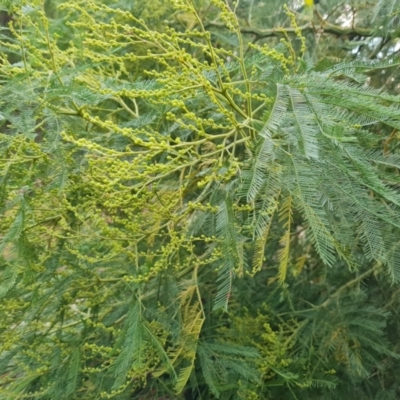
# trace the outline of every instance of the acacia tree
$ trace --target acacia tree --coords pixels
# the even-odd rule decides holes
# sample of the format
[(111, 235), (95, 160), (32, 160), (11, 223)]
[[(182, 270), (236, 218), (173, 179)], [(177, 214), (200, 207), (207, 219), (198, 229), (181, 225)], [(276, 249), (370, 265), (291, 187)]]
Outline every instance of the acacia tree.
[[(332, 12), (325, 15), (320, 4), (311, 19), (276, 4), (274, 20), (258, 11), (269, 8), (272, 2), (233, 3), (177, 0), (149, 4), (76, 0), (56, 3), (17, 1), (5, 7), (7, 27), (3, 29), (1, 61), (1, 156), (0, 160), (1, 308), (0, 399), (130, 399), (181, 398), (267, 399), (396, 398), (398, 391), (393, 372), (398, 362), (397, 282), (400, 276), (398, 171), (400, 160), (394, 141), (400, 125), (399, 96), (369, 85), (376, 71), (396, 69), (400, 60), (389, 58), (396, 32), (388, 22), (384, 33), (365, 26), (352, 7), (353, 25), (348, 29), (337, 20), (350, 12), (336, 1), (326, 2)], [(361, 54), (354, 60), (338, 60), (337, 45), (332, 52), (332, 36), (349, 38), (350, 55), (356, 56), (354, 38)], [(374, 9), (377, 27), (389, 14), (394, 22), (398, 10)]]

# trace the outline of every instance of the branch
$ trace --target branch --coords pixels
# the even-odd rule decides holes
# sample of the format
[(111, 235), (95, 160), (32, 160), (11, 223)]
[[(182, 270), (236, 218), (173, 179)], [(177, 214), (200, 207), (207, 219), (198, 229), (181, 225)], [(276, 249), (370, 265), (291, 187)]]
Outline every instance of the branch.
[(368, 270), (349, 281), (345, 284), (338, 288), (335, 292), (328, 296), (328, 298), (322, 303), (317, 305), (313, 305), (310, 303), (312, 306), (311, 308), (303, 310), (292, 311), (280, 313), (279, 312), (278, 316), (298, 314), (302, 314), (306, 312), (312, 312), (318, 310), (327, 306), (334, 300), (338, 298), (343, 292), (350, 288), (354, 285), (360, 282), (374, 272), (376, 268), (376, 265)]
[(339, 297), (340, 294), (348, 289), (352, 286), (360, 282), (365, 278), (372, 274), (375, 270), (375, 267), (373, 267), (368, 270), (342, 286), (338, 289), (326, 299), (323, 303), (318, 305), (313, 308), (316, 309), (323, 308), (325, 307), (331, 302), (335, 299)]
[[(297, 28), (281, 28), (281, 27), (269, 29), (259, 29), (255, 27), (241, 27), (239, 31), (243, 34), (250, 34), (255, 35), (257, 40), (268, 37), (284, 37), (285, 33), (295, 35), (299, 28), (302, 33), (317, 32), (332, 34), (338, 36), (356, 35), (366, 37), (370, 37), (376, 35), (376, 29), (372, 28), (363, 28), (354, 26), (352, 27), (342, 27), (342, 26), (333, 24), (325, 20), (319, 14), (320, 24), (315, 24), (311, 21)], [(206, 26), (206, 28), (211, 27), (216, 27), (221, 28), (225, 27), (225, 24), (211, 21)], [(391, 31), (384, 34), (385, 39), (390, 40), (394, 38), (395, 34)]]

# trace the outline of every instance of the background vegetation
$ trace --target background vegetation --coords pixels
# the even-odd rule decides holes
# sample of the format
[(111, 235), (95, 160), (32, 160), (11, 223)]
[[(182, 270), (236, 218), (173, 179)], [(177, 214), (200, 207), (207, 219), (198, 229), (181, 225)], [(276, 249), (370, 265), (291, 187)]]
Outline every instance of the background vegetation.
[(399, 347), (400, 211), (398, 138), (400, 126), (399, 90), (400, 6), (396, 0), (370, 2), (326, 0), (297, 12), (302, 2), (251, 0), (233, 3), (220, 0), (84, 1), (2, 0), (1, 5), (0, 90), (0, 399), (399, 399)]

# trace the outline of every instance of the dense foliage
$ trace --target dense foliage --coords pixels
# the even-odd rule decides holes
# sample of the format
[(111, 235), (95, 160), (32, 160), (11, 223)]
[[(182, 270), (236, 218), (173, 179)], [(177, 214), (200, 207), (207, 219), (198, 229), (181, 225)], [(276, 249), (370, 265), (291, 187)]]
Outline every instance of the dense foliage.
[(374, 6), (330, 0), (296, 13), (297, 1), (287, 6), (272, 0), (230, 3), (222, 0), (82, 1), (2, 1), (0, 64), (0, 333), (0, 399), (398, 399), (399, 348), (400, 212), (398, 133), (400, 126), (397, 47), (400, 6), (393, 0), (382, 0)]

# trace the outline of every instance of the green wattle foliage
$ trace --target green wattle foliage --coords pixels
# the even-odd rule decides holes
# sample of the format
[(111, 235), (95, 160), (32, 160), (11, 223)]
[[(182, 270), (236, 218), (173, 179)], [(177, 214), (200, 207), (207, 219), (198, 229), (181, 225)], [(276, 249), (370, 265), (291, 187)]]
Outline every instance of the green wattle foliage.
[[(6, 8), (9, 22), (1, 35), (0, 72), (0, 400), (15, 399), (364, 399), (397, 398), (398, 392), (394, 371), (398, 371), (398, 316), (390, 312), (399, 307), (396, 295), (400, 278), (400, 232), (399, 153), (384, 148), (376, 129), (400, 130), (400, 97), (356, 82), (369, 71), (399, 66), (399, 59), (313, 64), (306, 56), (307, 45), (293, 13), (285, 9), (294, 35), (275, 46), (248, 40), (242, 32), (240, 14), (221, 0), (211, 3), (180, 0), (153, 2), (154, 13), (119, 2), (73, 0), (52, 4), (33, 1), (17, 1)], [(207, 28), (206, 11), (227, 29), (232, 45), (220, 46), (218, 36)]]

